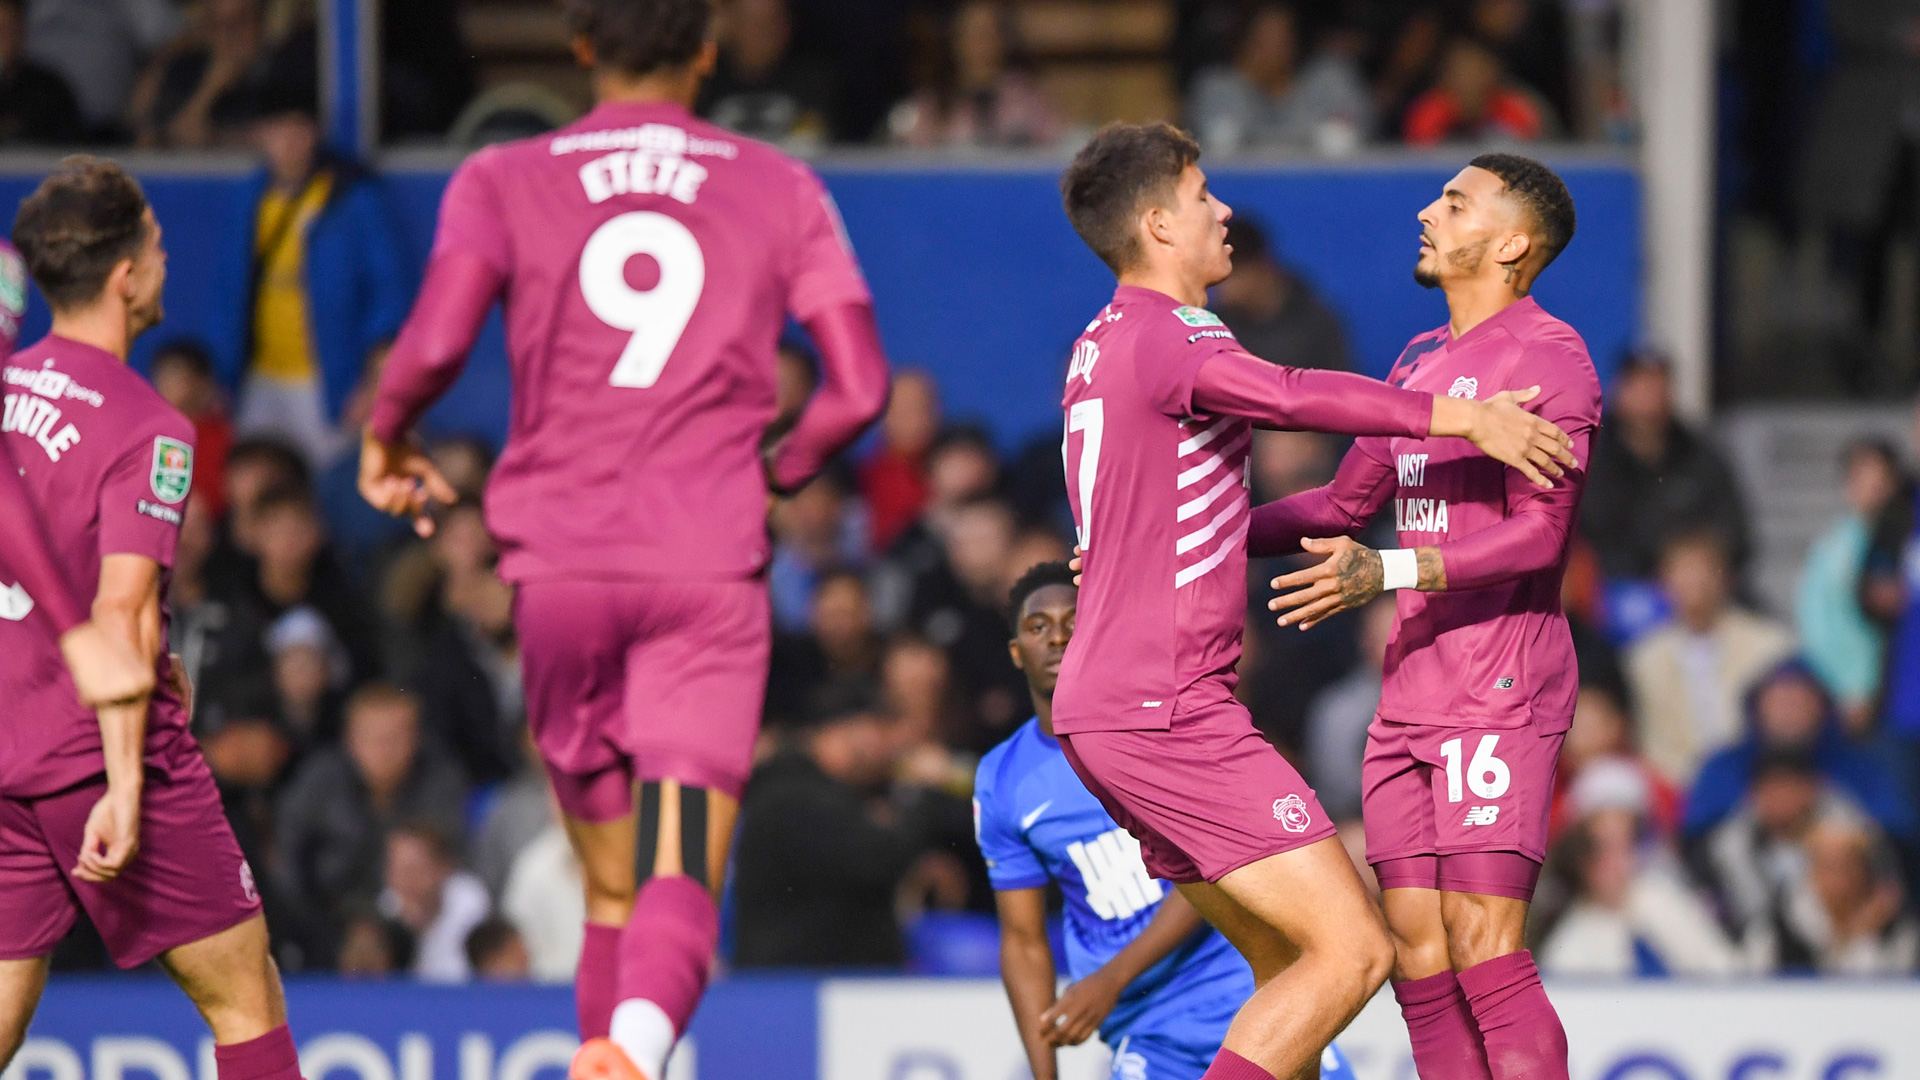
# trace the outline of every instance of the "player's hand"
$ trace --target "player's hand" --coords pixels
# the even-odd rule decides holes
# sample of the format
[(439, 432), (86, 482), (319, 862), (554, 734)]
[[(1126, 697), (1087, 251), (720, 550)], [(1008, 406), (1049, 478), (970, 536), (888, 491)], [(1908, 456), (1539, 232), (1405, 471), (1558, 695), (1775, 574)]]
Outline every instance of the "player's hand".
[(1541, 387), (1535, 386), (1522, 391), (1503, 391), (1483, 403), (1476, 411), (1468, 437), (1483, 453), (1519, 470), (1536, 486), (1544, 489), (1553, 487), (1553, 478), (1564, 476), (1564, 467), (1577, 467), (1578, 463), (1570, 450), (1571, 438), (1556, 425), (1521, 408), (1522, 404), (1538, 397)]
[(1081, 576), (1083, 568), (1083, 556), (1082, 549), (1076, 544), (1073, 549), (1073, 554), (1068, 565), (1074, 576), (1073, 581), (1076, 588), (1082, 586)]
[(457, 501), (457, 493), (421, 449), (408, 444), (388, 444), (379, 440), (369, 430), (364, 432), (358, 486), (363, 498), (376, 509), (395, 517), (412, 517), (416, 534), (424, 538), (433, 535), (435, 525), (429, 511), (432, 502), (450, 505)]
[(1305, 631), (1331, 615), (1363, 606), (1381, 594), (1384, 587), (1384, 572), (1380, 553), (1346, 537), (1327, 539), (1302, 539), (1301, 548), (1308, 553), (1327, 555), (1325, 560), (1313, 566), (1273, 579), (1270, 586), (1285, 593), (1269, 601), (1270, 611), (1285, 612), (1277, 622), (1282, 627), (1298, 625)]
[(1070, 985), (1056, 1002), (1042, 1014), (1040, 1032), (1047, 1042), (1056, 1047), (1079, 1045), (1094, 1035), (1100, 1024), (1113, 1010), (1125, 985), (1096, 971), (1083, 979)]
[(124, 641), (105, 632), (90, 621), (79, 624), (60, 638), (59, 644), (84, 706), (91, 708), (134, 702), (152, 691), (156, 682), (153, 665), (143, 662)]
[(167, 684), (181, 703), (185, 715), (191, 718), (193, 714), (193, 685), (182, 656), (177, 653), (170, 653)]
[(94, 805), (85, 824), (78, 862), (71, 872), (79, 879), (94, 883), (103, 883), (113, 880), (129, 865), (138, 851), (141, 785), (136, 783), (110, 787)]

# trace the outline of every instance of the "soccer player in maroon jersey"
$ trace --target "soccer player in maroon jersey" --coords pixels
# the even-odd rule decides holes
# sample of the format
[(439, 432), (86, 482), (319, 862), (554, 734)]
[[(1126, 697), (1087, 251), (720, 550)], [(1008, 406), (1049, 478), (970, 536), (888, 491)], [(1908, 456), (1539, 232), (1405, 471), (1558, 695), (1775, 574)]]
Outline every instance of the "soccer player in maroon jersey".
[(1293, 768), (1261, 738), (1233, 693), (1244, 625), (1249, 448), (1253, 425), (1466, 441), (1546, 487), (1570, 459), (1562, 431), (1518, 407), (1531, 393), (1491, 395), (1485, 403), (1392, 387), (1359, 376), (1272, 366), (1246, 353), (1205, 305), (1208, 288), (1231, 273), (1227, 207), (1209, 193), (1195, 142), (1168, 125), (1113, 125), (1081, 149), (1062, 181), (1065, 208), (1076, 231), (1116, 273), (1120, 287), (1074, 346), (1064, 396), (1068, 488), (1085, 562), (1076, 633), (1067, 649), (1054, 703), (1054, 727), (1072, 765), (1114, 818), (1140, 840), (1148, 870), (1171, 881), (1248, 958), (1257, 984), (1206, 1075), (1212, 1080), (1316, 1077), (1322, 1051), (1387, 977), (1394, 955), (1384, 925), (1312, 792)]
[[(510, 436), (487, 489), (487, 521), (502, 550), (501, 573), (517, 586), (515, 617), (526, 666), (529, 718), (585, 875), (588, 923), (576, 989), (583, 1044), (575, 1076), (661, 1079), (666, 1058), (703, 992), (719, 930), (716, 903), (763, 701), (770, 646), (766, 517), (769, 489), (794, 491), (881, 412), (888, 378), (867, 290), (822, 184), (806, 167), (771, 148), (695, 119), (688, 110), (715, 59), (707, 0), (572, 0), (576, 54), (591, 71), (599, 106), (562, 132), (479, 151), (451, 179), (423, 291), (386, 364), (363, 449), (361, 490), (377, 508), (416, 515), (450, 491), (405, 436), (426, 406), (454, 380), (492, 302), (504, 298), (514, 392)], [(785, 438), (762, 449), (776, 406), (776, 343), (790, 314), (820, 346), (823, 382)]]
[[(1275, 579), (1282, 625), (1307, 625), (1397, 588), (1397, 624), (1386, 656), (1382, 700), (1369, 734), (1363, 774), (1367, 854), (1378, 875), (1396, 948), (1395, 985), (1421, 1074), (1469, 1080), (1566, 1080), (1567, 1040), (1523, 940), (1527, 910), (1544, 857), (1555, 767), (1578, 691), (1578, 672), (1559, 592), (1585, 473), (1576, 467), (1554, 489), (1536, 489), (1516, 473), (1441, 440), (1403, 437), (1358, 439), (1331, 484), (1255, 510), (1249, 546), (1259, 555), (1305, 550), (1329, 556), (1321, 565)], [(1476, 157), (1418, 217), (1423, 232), (1415, 279), (1445, 293), (1450, 322), (1412, 339), (1388, 379), (1399, 386), (1470, 399), (1528, 385), (1545, 388), (1531, 407), (1570, 434), (1575, 457), (1583, 461), (1601, 413), (1601, 387), (1582, 338), (1528, 295), (1534, 282), (1574, 236), (1575, 206), (1561, 178), (1539, 163), (1507, 153)], [(1351, 539), (1392, 498), (1402, 548), (1374, 552)]]
[[(10, 723), (0, 726), (0, 1062), (17, 1051), (47, 978), (48, 955), (85, 909), (117, 964), (130, 968), (154, 959), (186, 990), (213, 1032), (220, 1080), (299, 1080), (298, 1062), (252, 876), (228, 824), (211, 774), (191, 734), (179, 686), (160, 676), (170, 615), (164, 596), (192, 470), (194, 428), (125, 364), (134, 337), (159, 321), (166, 262), (159, 228), (136, 181), (112, 162), (73, 157), (21, 204), (13, 233), (54, 313), (51, 335), (11, 356), (3, 369), (4, 440), (26, 500), (62, 562), (28, 579), (54, 574), (92, 589), (92, 625), (143, 660), (152, 692), (95, 711), (84, 708), (52, 635), (30, 618), (0, 618), (0, 683), (7, 690)], [(22, 615), (45, 603), (56, 627), (77, 617), (73, 598), (47, 582), (36, 596), (15, 582), (3, 606)]]

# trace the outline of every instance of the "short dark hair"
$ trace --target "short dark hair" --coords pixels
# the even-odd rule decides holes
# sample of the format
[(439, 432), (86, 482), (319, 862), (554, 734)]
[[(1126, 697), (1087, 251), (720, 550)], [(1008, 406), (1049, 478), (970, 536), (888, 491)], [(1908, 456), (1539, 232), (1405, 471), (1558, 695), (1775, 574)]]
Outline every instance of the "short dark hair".
[(1195, 139), (1170, 124), (1161, 122), (1146, 124), (1113, 123), (1105, 126), (1078, 152), (1060, 182), (1066, 214), (1079, 237), (1117, 274), (1131, 266), (1141, 255), (1134, 227), (1136, 215), (1149, 199), (1167, 199), (1185, 169), (1199, 160), (1201, 151)]
[(514, 924), (498, 916), (492, 916), (475, 925), (468, 935), (464, 944), (464, 951), (471, 969), (477, 974), (484, 967), (487, 960), (521, 937), (519, 930)]
[(312, 485), (311, 469), (299, 452), (283, 441), (269, 437), (253, 437), (237, 441), (228, 452), (224, 470), (230, 474), (238, 469), (255, 464), (263, 465), (278, 472), (279, 476), (270, 486), (289, 487), (310, 490)]
[(1547, 166), (1533, 159), (1509, 153), (1488, 153), (1474, 158), (1469, 164), (1492, 173), (1503, 181), (1507, 190), (1531, 216), (1540, 231), (1536, 238), (1545, 250), (1544, 266), (1551, 263), (1567, 246), (1575, 234), (1577, 223), (1574, 202), (1563, 180)]
[(112, 160), (77, 154), (66, 158), (18, 208), (11, 237), (52, 308), (69, 309), (98, 300), (113, 269), (122, 261), (136, 257), (147, 239), (147, 200), (138, 181)]
[(697, 57), (707, 38), (711, 19), (711, 0), (565, 0), (570, 31), (592, 43), (597, 65), (634, 75), (646, 75), (658, 69), (685, 64)]
[(1073, 572), (1065, 562), (1052, 561), (1035, 564), (1027, 570), (1010, 589), (1007, 612), (1010, 631), (1017, 634), (1022, 610), (1028, 599), (1043, 588), (1056, 585), (1077, 588)]
[[(155, 351), (149, 370), (156, 375), (162, 368), (177, 366), (200, 378), (214, 379), (215, 373), (211, 352), (203, 343), (196, 339), (183, 337), (171, 340)], [(1, 5), (11, 0), (0, 0)]]

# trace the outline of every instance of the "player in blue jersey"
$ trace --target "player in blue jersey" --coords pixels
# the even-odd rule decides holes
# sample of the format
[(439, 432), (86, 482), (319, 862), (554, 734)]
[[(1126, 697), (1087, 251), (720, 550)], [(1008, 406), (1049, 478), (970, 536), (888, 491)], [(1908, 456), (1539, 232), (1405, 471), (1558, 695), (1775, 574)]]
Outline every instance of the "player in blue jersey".
[[(975, 783), (975, 813), (979, 842), (989, 869), (1000, 917), (1002, 976), (1035, 1080), (1056, 1080), (1055, 1049), (1083, 1042), (1096, 1032), (1113, 1051), (1114, 1080), (1195, 1080), (1206, 1073), (1237, 1010), (1255, 990), (1251, 970), (1238, 953), (1178, 892), (1148, 875), (1136, 840), (1113, 820), (1077, 777), (1052, 734), (1051, 700), (1073, 624), (1078, 599), (1072, 572), (1064, 563), (1043, 563), (1030, 569), (1010, 591), (1011, 658), (1026, 676), (1037, 715), (982, 759)], [(1058, 881), (1065, 901), (1065, 952), (1070, 986), (1056, 999), (1056, 973), (1046, 927), (1046, 885)], [(1339, 1052), (1329, 1047), (1321, 1066), (1325, 1080), (1353, 1080)]]

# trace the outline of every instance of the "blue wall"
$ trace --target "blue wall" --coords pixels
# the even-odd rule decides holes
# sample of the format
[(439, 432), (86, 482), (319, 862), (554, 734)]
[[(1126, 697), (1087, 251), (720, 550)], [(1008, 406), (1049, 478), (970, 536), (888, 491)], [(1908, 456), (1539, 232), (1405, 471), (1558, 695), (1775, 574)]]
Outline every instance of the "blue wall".
[[(1069, 344), (1111, 293), (1112, 278), (1071, 232), (1059, 208), (1055, 166), (998, 170), (907, 167), (824, 167), (876, 295), (883, 336), (896, 364), (928, 367), (944, 386), (950, 417), (984, 420), (1008, 446), (1058, 430), (1058, 388)], [(1445, 165), (1410, 163), (1374, 167), (1259, 169), (1224, 167), (1213, 172), (1213, 188), (1229, 205), (1266, 223), (1283, 253), (1345, 317), (1364, 371), (1382, 376), (1407, 339), (1444, 321), (1444, 303), (1410, 280), (1417, 239), (1416, 215), (1453, 171)], [(1541, 303), (1584, 333), (1604, 377), (1635, 338), (1639, 319), (1639, 189), (1632, 171), (1617, 165), (1569, 164), (1563, 170), (1580, 210), (1580, 234), (1537, 288)], [(238, 347), (237, 306), (211, 298), (232, 297), (241, 285), (245, 214), (238, 177), (169, 174), (144, 177), (172, 253), (167, 323), (143, 342), (139, 363), (161, 342), (181, 334), (205, 338), (223, 352)], [(462, 381), (429, 419), (437, 428), (503, 435), (505, 423), (506, 376), (497, 315)], [(391, 176), (397, 242), (416, 263), (425, 260), (444, 172), (405, 172)], [(12, 205), (32, 188), (34, 176), (0, 176), (0, 206)], [(45, 329), (44, 312), (28, 320), (29, 335)]]

